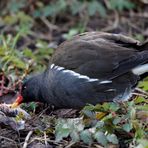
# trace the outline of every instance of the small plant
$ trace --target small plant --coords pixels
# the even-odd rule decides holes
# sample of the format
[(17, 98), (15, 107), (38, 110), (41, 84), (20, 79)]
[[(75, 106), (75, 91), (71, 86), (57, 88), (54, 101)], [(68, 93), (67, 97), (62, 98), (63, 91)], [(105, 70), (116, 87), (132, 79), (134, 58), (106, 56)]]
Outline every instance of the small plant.
[[(138, 98), (130, 102), (126, 102), (123, 104), (109, 103), (105, 103), (101, 105), (99, 104), (95, 106), (91, 105), (86, 106), (82, 111), (83, 118), (71, 119), (59, 119), (57, 120), (57, 124), (55, 128), (56, 136), (56, 140), (59, 141), (70, 136), (73, 142), (77, 142), (81, 140), (85, 143), (89, 145), (96, 141), (101, 144), (101, 145), (106, 146), (111, 143), (114, 144), (119, 144), (120, 139), (124, 140), (124, 143), (127, 144), (134, 142), (135, 143), (135, 147), (139, 144), (140, 146), (140, 141), (144, 141), (145, 140), (147, 136), (146, 131), (147, 133), (147, 127), (145, 121), (144, 117), (147, 113), (148, 110), (144, 112), (143, 112), (148, 104), (147, 100), (143, 98)], [(143, 108), (140, 107), (141, 102), (143, 104)], [(103, 116), (99, 116), (103, 113), (104, 113)]]
[[(31, 72), (39, 71), (43, 71), (46, 67), (47, 64), (48, 66), (48, 61), (53, 51), (53, 49), (49, 48), (47, 43), (43, 41), (37, 41), (36, 46), (37, 50), (34, 52), (30, 49), (26, 48), (23, 50), (17, 49), (17, 43), (21, 37), (22, 36), (22, 32), (20, 32), (14, 37), (11, 35), (10, 34), (6, 35), (1, 35), (0, 38), (0, 79), (2, 84), (0, 87), (0, 96), (2, 96), (4, 92), (4, 94), (9, 93), (9, 89), (10, 91), (14, 91), (16, 89), (23, 79), (25, 77)], [(8, 85), (7, 86), (3, 86), (4, 84)], [(7, 84), (6, 83), (6, 79), (8, 81)]]

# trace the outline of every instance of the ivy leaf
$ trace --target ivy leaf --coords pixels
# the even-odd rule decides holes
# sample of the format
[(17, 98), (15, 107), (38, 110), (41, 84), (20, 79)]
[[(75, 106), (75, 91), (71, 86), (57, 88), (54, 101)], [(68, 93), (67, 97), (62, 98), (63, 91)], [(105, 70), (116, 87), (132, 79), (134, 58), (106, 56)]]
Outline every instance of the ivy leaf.
[(114, 134), (108, 134), (107, 136), (107, 140), (112, 143), (114, 144), (118, 144), (118, 140), (116, 135)]
[(122, 126), (122, 127), (124, 131), (129, 132), (131, 132), (129, 131), (133, 128), (132, 127), (130, 123), (127, 123)]
[(70, 135), (70, 137), (71, 137), (73, 142), (78, 142), (80, 138), (78, 133), (77, 130), (73, 130)]
[(95, 107), (94, 105), (90, 104), (86, 105), (83, 109), (84, 110), (88, 110), (93, 111)]
[(90, 118), (95, 118), (95, 113), (94, 112), (85, 110), (83, 113), (86, 114), (84, 115)]
[(108, 1), (110, 2), (111, 9), (116, 10), (123, 11), (121, 10), (127, 9), (131, 9), (135, 7), (134, 3), (133, 3), (128, 0), (112, 0)]
[(113, 124), (116, 125), (119, 123), (120, 123), (121, 119), (120, 117), (116, 117), (113, 121)]
[(59, 119), (57, 120), (57, 124), (55, 128), (56, 137), (56, 141), (59, 141), (66, 137), (68, 137), (70, 134), (70, 138), (71, 137), (74, 142), (75, 140), (75, 142), (79, 140), (79, 136), (78, 133), (82, 131), (84, 129), (84, 125), (82, 123), (82, 119), (80, 118), (76, 118), (74, 119)]
[(68, 137), (68, 136), (70, 133), (70, 129), (68, 128), (62, 128), (58, 130), (56, 130), (56, 141), (58, 142), (62, 140), (63, 138)]
[(103, 128), (104, 124), (104, 121), (98, 121), (96, 125), (94, 126), (97, 128)]
[(66, 1), (62, 0), (59, 0), (54, 3), (52, 3), (42, 8), (43, 16), (47, 17), (48, 16), (54, 16), (59, 13), (63, 11), (64, 10), (65, 10), (67, 4)]
[(81, 140), (85, 143), (89, 145), (93, 142), (92, 140), (92, 136), (90, 132), (88, 131), (90, 130), (85, 130), (81, 132), (80, 135)]
[(71, 9), (73, 15), (74, 15), (81, 11), (81, 10), (83, 6), (83, 2), (75, 0), (76, 1), (72, 1), (74, 2), (70, 5), (70, 9)]
[(8, 4), (8, 8), (7, 9), (14, 13), (17, 12), (18, 12), (18, 10), (22, 8), (24, 5), (25, 7), (25, 2), (27, 1), (23, 0), (19, 1), (15, 0), (11, 0)]
[(106, 10), (104, 6), (99, 2), (95, 0), (88, 3), (88, 12), (91, 17), (93, 15), (97, 12), (99, 12), (102, 17), (105, 17), (106, 13)]
[(56, 141), (58, 141), (58, 142), (62, 140), (64, 138), (69, 136), (70, 132), (70, 128), (68, 126), (66, 121), (62, 119), (58, 119), (57, 122), (57, 124), (55, 128)]
[(107, 139), (104, 133), (100, 131), (99, 131), (97, 132), (96, 132), (94, 136), (98, 143), (99, 143), (104, 146), (108, 145), (107, 144)]
[(115, 103), (111, 102), (110, 105), (110, 110), (112, 111), (116, 111), (120, 108), (118, 103)]

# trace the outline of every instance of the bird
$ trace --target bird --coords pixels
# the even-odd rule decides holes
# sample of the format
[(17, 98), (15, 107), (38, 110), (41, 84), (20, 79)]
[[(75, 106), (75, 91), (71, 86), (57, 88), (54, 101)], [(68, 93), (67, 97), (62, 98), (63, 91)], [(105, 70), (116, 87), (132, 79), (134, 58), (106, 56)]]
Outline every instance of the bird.
[(35, 75), (29, 78), (23, 83), (22, 88), (21, 96), (16, 100), (14, 104), (17, 103), (34, 101), (48, 103), (55, 106), (55, 108), (72, 108), (76, 109), (83, 108), (87, 104), (91, 104), (95, 105), (99, 103), (108, 102), (120, 102), (127, 101), (132, 95), (132, 93), (140, 80), (148, 75), (148, 42), (141, 43), (141, 42), (125, 35), (93, 31), (95, 32), (86, 32), (75, 36), (71, 39), (62, 43), (55, 51), (55, 52), (49, 61), (49, 65), (45, 71), (41, 73)]

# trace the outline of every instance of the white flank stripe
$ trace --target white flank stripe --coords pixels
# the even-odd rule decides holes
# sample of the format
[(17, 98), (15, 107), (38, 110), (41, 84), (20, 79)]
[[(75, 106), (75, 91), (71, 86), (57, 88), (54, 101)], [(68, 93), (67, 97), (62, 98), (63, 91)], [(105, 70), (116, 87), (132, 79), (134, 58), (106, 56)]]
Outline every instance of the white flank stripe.
[(145, 73), (148, 72), (148, 64), (143, 64), (145, 65), (141, 65), (133, 69), (132, 70), (133, 73), (137, 75), (140, 75)]
[(111, 82), (113, 81), (106, 80), (98, 82), (101, 84), (113, 83)]
[(51, 64), (50, 68), (52, 68), (50, 69), (54, 68), (55, 64)]
[(98, 81), (98, 79), (92, 78), (89, 77), (84, 75), (80, 75), (80, 74), (75, 72), (71, 70), (64, 69), (64, 68), (59, 66), (55, 66), (53, 63), (50, 67), (51, 69), (55, 69), (59, 71), (63, 70), (62, 71), (63, 73), (67, 73), (71, 74), (71, 75), (81, 79), (85, 79), (90, 82)]

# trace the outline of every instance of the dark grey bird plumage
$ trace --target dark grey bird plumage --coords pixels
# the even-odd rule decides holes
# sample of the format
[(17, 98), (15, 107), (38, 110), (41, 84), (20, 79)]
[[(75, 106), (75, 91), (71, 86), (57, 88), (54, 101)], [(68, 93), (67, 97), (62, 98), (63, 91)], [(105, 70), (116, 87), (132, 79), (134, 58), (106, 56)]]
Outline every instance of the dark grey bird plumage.
[[(136, 73), (139, 66), (140, 69), (144, 64), (145, 66), (143, 71), (140, 75), (148, 72), (148, 43), (141, 44), (140, 42), (131, 38), (122, 35), (96, 32), (89, 32), (82, 34), (75, 37), (71, 40), (65, 42), (59, 46), (55, 53), (50, 61), (50, 65), (48, 69), (44, 72), (31, 78), (24, 83), (23, 88), (22, 94), (25, 102), (33, 100), (50, 103), (51, 104), (58, 108), (78, 108), (83, 107), (86, 103), (95, 104), (103, 102), (116, 101), (121, 101), (126, 100), (130, 97), (133, 90), (138, 82), (140, 74)], [(56, 65), (51, 65), (54, 63)]]

